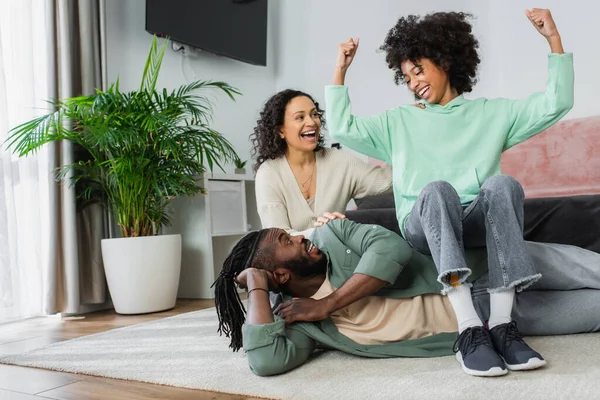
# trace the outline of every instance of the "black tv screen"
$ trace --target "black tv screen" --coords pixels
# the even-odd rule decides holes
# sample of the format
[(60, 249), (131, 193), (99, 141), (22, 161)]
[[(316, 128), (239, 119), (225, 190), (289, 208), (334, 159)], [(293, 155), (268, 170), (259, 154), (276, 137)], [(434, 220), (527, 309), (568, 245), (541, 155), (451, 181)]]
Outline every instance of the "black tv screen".
[(209, 52), (228, 57), (252, 64), (266, 66), (267, 48), (267, 42), (268, 0), (146, 0), (146, 31), (157, 36), (168, 36), (174, 41), (201, 49)]

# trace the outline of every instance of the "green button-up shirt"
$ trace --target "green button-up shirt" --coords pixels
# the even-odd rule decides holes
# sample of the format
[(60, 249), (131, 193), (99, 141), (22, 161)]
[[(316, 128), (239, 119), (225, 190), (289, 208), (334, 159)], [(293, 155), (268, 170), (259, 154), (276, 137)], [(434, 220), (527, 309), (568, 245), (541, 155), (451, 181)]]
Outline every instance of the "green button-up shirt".
[[(438, 273), (432, 259), (415, 251), (397, 234), (377, 225), (361, 225), (345, 219), (336, 219), (321, 227), (314, 230), (312, 242), (328, 256), (328, 275), (332, 286), (339, 287), (355, 273), (365, 274), (390, 283), (373, 295), (392, 298), (409, 298), (425, 294), (440, 293), (442, 286), (437, 280)], [(263, 376), (282, 373), (301, 365), (317, 347), (333, 349), (360, 356), (380, 358), (391, 357), (432, 357), (452, 354), (452, 346), (457, 333), (442, 333), (418, 339), (394, 342), (386, 344), (366, 345), (359, 344), (339, 332), (330, 318), (317, 322), (298, 322), (288, 325), (275, 315), (275, 322), (261, 325), (244, 324), (243, 329), (243, 347), (247, 354), (250, 368), (255, 374)], [(469, 280), (473, 280), (486, 272), (486, 254), (484, 250), (467, 251), (467, 263), (473, 272)], [(278, 302), (290, 300), (290, 296), (282, 295)]]

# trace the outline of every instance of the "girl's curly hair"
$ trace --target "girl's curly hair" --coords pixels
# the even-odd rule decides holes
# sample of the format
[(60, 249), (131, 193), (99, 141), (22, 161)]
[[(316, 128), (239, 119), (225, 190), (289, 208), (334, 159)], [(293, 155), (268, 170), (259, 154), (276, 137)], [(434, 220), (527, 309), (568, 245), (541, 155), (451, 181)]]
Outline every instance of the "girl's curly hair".
[[(280, 128), (284, 123), (285, 110), (290, 101), (297, 97), (302, 96), (308, 97), (314, 103), (321, 122), (321, 130), (325, 127), (324, 111), (319, 107), (319, 103), (314, 100), (312, 96), (301, 91), (290, 89), (286, 89), (275, 94), (266, 102), (255, 127), (253, 133), (250, 137), (252, 145), (251, 155), (257, 159), (254, 165), (254, 171), (257, 171), (261, 164), (267, 160), (274, 159), (284, 155), (287, 147), (285, 140), (279, 136)], [(324, 149), (324, 137), (320, 133), (315, 152)]]
[(451, 86), (456, 89), (458, 93), (471, 92), (477, 80), (476, 75), (480, 59), (477, 51), (479, 43), (472, 33), (472, 26), (468, 21), (473, 15), (460, 12), (437, 12), (423, 16), (412, 15), (400, 18), (396, 24), (389, 32), (380, 50), (386, 52), (386, 61), (389, 68), (395, 71), (395, 84), (404, 83), (405, 78), (400, 65), (407, 60), (414, 62), (423, 58), (429, 59), (448, 74)]

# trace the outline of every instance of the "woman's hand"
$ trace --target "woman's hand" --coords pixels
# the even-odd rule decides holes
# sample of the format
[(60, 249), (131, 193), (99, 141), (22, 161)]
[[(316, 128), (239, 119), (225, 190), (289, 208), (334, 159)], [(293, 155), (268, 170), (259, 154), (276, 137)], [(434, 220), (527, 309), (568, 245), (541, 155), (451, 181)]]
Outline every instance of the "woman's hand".
[(333, 82), (334, 85), (344, 85), (345, 81), (345, 75), (347, 70), (351, 64), (353, 60), (357, 50), (359, 42), (358, 38), (355, 40), (351, 38), (349, 40), (339, 45)]
[(237, 275), (235, 279), (236, 282), (241, 289), (246, 289), (261, 288), (266, 289), (273, 292), (279, 292), (279, 285), (275, 281), (271, 272), (261, 269), (251, 268), (247, 268)]
[(558, 32), (555, 23), (549, 10), (547, 9), (541, 9), (535, 8), (530, 10), (526, 10), (525, 12), (527, 16), (534, 26), (542, 35), (548, 39), (555, 36), (558, 36)]
[(338, 51), (336, 65), (336, 69), (344, 70), (344, 71), (348, 69), (352, 62), (356, 53), (359, 43), (359, 38), (355, 40), (351, 38), (338, 46)]
[(550, 44), (551, 52), (560, 54), (564, 53), (562, 42), (555, 23), (549, 9), (541, 9), (535, 8), (530, 10), (526, 10), (525, 13), (538, 32), (546, 38)]
[(328, 213), (330, 212), (325, 212), (322, 216), (318, 217), (317, 220), (314, 224), (315, 227), (319, 227), (322, 226), (330, 221), (338, 218), (340, 219), (344, 219), (348, 218), (343, 214), (338, 212)]

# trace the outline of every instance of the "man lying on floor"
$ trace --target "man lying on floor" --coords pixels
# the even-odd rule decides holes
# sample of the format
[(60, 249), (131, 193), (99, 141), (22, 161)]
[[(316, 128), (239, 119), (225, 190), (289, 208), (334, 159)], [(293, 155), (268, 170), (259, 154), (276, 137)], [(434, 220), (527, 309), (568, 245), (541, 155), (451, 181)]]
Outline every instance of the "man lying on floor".
[[(572, 246), (528, 242), (528, 250), (534, 265), (543, 278), (515, 295), (511, 321), (491, 330), (481, 327), (457, 338), (457, 318), (446, 296), (441, 295), (442, 286), (437, 279), (438, 274), (432, 259), (415, 251), (397, 234), (377, 225), (361, 225), (345, 219), (336, 219), (314, 230), (311, 242), (302, 236), (289, 236), (284, 230), (273, 228), (250, 233), (240, 240), (227, 258), (216, 282), (215, 293), (220, 332), (231, 338), (230, 346), (235, 352), (243, 346), (251, 369), (256, 375), (265, 376), (283, 373), (303, 364), (316, 348), (333, 349), (364, 357), (433, 357), (450, 355), (455, 351), (459, 360), (470, 360), (461, 364), (466, 373), (485, 376), (506, 374), (506, 369), (482, 365), (494, 351), (510, 370), (534, 369), (545, 364), (545, 360), (524, 342), (520, 335), (549, 335), (600, 331), (600, 254)], [(465, 252), (471, 272), (472, 300), (481, 321), (489, 320), (490, 314), (488, 274), (485, 248)], [(246, 317), (235, 283), (249, 292), (249, 304)], [(281, 293), (272, 311), (268, 291)]]

